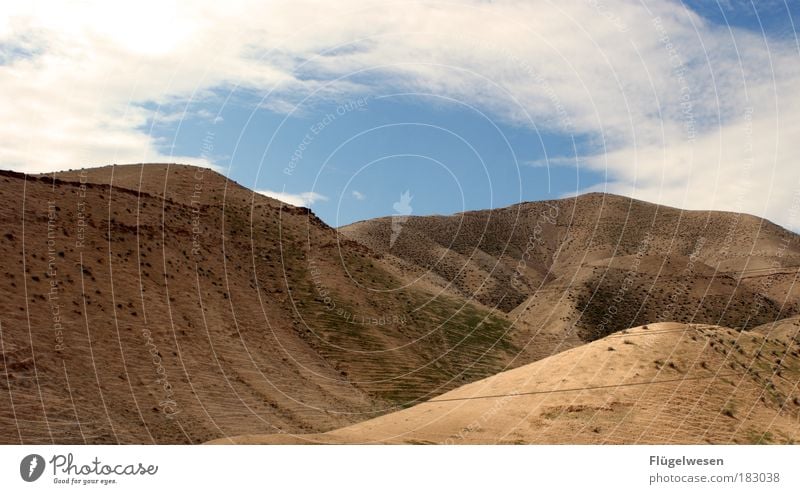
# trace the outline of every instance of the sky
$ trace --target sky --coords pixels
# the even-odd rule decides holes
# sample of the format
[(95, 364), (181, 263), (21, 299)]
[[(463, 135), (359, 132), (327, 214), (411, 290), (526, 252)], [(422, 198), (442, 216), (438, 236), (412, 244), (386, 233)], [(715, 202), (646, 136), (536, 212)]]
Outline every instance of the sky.
[(115, 163), (176, 162), (211, 167), (243, 185), (294, 204), (308, 206), (332, 227), (389, 214), (447, 214), (569, 196), (589, 191), (605, 191), (683, 208), (735, 211), (759, 215), (795, 231), (800, 231), (800, 80), (799, 3), (780, 0), (747, 1), (589, 0), (572, 2), (505, 0), (399, 2), (362, 0), (239, 2), (145, 0), (136, 2), (4, 2), (0, 17), (0, 168), (34, 173)]

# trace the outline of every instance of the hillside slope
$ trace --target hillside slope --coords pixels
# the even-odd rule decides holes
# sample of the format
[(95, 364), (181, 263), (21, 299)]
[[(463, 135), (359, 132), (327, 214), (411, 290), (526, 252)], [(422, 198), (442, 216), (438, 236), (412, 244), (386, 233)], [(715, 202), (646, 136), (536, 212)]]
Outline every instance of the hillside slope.
[(800, 379), (800, 324), (793, 320), (787, 324), (795, 328), (776, 337), (714, 326), (665, 323), (630, 329), (525, 366), (459, 388), (420, 405), (325, 434), (298, 436), (250, 436), (219, 439), (215, 443), (318, 443), (495, 444), (679, 444), (794, 443), (800, 440), (800, 396), (796, 387)]
[(627, 328), (660, 321), (693, 322), (745, 329), (800, 313), (800, 237), (767, 221), (749, 215), (710, 211), (686, 211), (613, 195), (593, 193), (567, 199), (520, 204), (500, 209), (468, 212), (449, 216), (379, 218), (341, 227), (340, 232), (377, 252), (411, 279), (423, 279), (447, 293), (453, 293), (501, 311), (513, 321), (517, 329), (530, 335), (560, 334), (563, 349)]
[(215, 437), (258, 432), (320, 432), (394, 410), (504, 369), (519, 351), (504, 336), (510, 324), (485, 309), (450, 296), (435, 297), (413, 286), (399, 293), (374, 289), (398, 283), (367, 248), (342, 237), (305, 209), (289, 206), (246, 189), (209, 170), (179, 165), (128, 165), (32, 177), (10, 172), (0, 174), (0, 248), (5, 268), (0, 284), (0, 365), (0, 443), (198, 443)]
[(258, 194), (210, 170), (183, 165), (149, 164), (104, 167), (35, 176), (0, 171), (0, 249), (6, 268), (0, 281), (0, 443), (196, 443), (218, 438), (268, 434), (311, 437), (409, 407), (456, 388), (541, 359), (637, 324), (674, 320), (748, 328), (798, 313), (797, 267), (800, 263), (797, 236), (757, 218), (721, 213), (685, 212), (613, 196), (592, 195), (452, 216), (405, 218), (394, 243), (392, 218), (378, 219), (335, 230), (322, 223), (313, 213)]

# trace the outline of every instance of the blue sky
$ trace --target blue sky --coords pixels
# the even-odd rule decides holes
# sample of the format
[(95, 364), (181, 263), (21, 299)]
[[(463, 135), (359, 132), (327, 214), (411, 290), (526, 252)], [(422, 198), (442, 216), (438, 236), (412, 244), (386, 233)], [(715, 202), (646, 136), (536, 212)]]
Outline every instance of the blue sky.
[(764, 31), (767, 35), (794, 38), (800, 19), (800, 6), (795, 2), (776, 0), (751, 1), (747, 0), (696, 0), (683, 2), (687, 7), (692, 9), (705, 18), (721, 26), (741, 27), (758, 32)]
[[(594, 0), (566, 4), (548, 1), (380, 2), (376, 1), (192, 2), (147, 0), (113, 8), (102, 2), (65, 6), (58, 2), (12, 2), (0, 19), (0, 86), (6, 99), (0, 117), (15, 123), (0, 130), (0, 167), (33, 172), (117, 163), (169, 161), (214, 167), (245, 186), (313, 209), (326, 223), (337, 226), (368, 218), (394, 214), (393, 204), (408, 190), (413, 214), (446, 214), (603, 190), (689, 209), (718, 209), (756, 213), (797, 231), (800, 226), (800, 143), (796, 136), (800, 123), (800, 50), (795, 31), (800, 18), (800, 6), (780, 1), (652, 1)], [(213, 153), (203, 152), (209, 134), (213, 134)]]
[[(213, 133), (215, 162), (222, 166), (229, 177), (250, 188), (296, 195), (312, 192), (314, 199), (294, 199), (308, 204), (328, 224), (338, 226), (373, 217), (395, 214), (393, 205), (405, 191), (411, 192), (413, 214), (451, 214), (462, 211), (506, 206), (520, 202), (560, 197), (604, 181), (602, 172), (581, 168), (575, 163), (549, 167), (542, 163), (549, 156), (574, 156), (573, 138), (496, 121), (476, 109), (433, 96), (386, 94), (315, 104), (290, 116), (263, 109), (254, 110), (258, 103), (245, 98), (222, 109), (205, 107), (223, 120), (198, 119), (184, 122), (177, 134), (170, 126), (158, 127), (165, 139), (175, 139), (174, 154), (190, 156), (200, 151), (206, 133)], [(292, 165), (292, 156), (301, 146), (307, 135), (311, 136), (298, 159)]]

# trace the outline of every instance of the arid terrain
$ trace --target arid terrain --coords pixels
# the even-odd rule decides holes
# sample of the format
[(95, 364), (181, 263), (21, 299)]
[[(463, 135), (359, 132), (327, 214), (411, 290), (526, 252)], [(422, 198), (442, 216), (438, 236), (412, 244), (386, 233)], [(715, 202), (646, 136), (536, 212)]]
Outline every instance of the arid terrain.
[(622, 331), (582, 346), (453, 390), (423, 404), (332, 432), (305, 436), (247, 436), (219, 440), (215, 443), (316, 443), (511, 444), (689, 444), (796, 443), (800, 438), (800, 394), (796, 388), (800, 378), (800, 324), (795, 317), (778, 329), (770, 325), (745, 333), (717, 326), (671, 323), (662, 323)]
[(113, 166), (35, 176), (0, 171), (3, 273), (0, 303), (0, 443), (400, 442), (405, 443), (778, 443), (798, 441), (800, 364), (798, 340), (800, 237), (763, 219), (741, 214), (674, 209), (612, 195), (596, 194), (447, 216), (377, 218), (334, 230), (309, 211), (258, 194), (210, 170), (183, 165), (150, 164)]

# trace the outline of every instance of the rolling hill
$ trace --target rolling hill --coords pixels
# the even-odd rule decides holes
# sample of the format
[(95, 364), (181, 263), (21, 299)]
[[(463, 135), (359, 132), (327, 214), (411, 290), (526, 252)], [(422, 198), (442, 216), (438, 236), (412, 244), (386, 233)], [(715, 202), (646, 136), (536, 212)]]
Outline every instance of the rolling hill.
[(800, 379), (800, 324), (795, 317), (772, 335), (770, 329), (742, 332), (716, 326), (673, 323), (662, 323), (623, 331), (585, 345), (453, 390), (425, 403), (329, 433), (303, 436), (249, 436), (220, 439), (214, 443), (297, 443), (514, 444), (793, 444), (800, 440), (800, 394), (796, 386)]
[[(177, 164), (138, 164), (85, 169), (35, 176), (0, 171), (0, 252), (5, 260), (0, 301), (0, 401), (1, 443), (197, 443), (221, 438), (269, 435), (270, 441), (345, 430), (430, 405), (432, 398), (536, 365), (588, 348), (598, 349), (625, 328), (671, 321), (703, 327), (727, 340), (761, 326), (798, 313), (797, 267), (800, 262), (798, 236), (759, 218), (731, 213), (682, 211), (611, 195), (595, 194), (451, 216), (380, 218), (333, 230), (307, 209), (290, 206), (254, 192), (210, 170)], [(652, 361), (661, 357), (626, 344), (615, 355)], [(531, 436), (531, 440), (550, 441), (549, 436)]]
[(0, 443), (190, 443), (256, 431), (314, 432), (351, 424), (502, 370), (518, 352), (504, 337), (510, 323), (481, 307), (450, 296), (435, 297), (413, 286), (399, 293), (373, 289), (397, 283), (365, 247), (341, 237), (306, 209), (289, 206), (246, 189), (209, 170), (177, 165), (131, 165), (99, 168), (34, 177), (4, 171), (0, 177), (3, 274), (0, 328), (3, 374), (0, 378)]
[(746, 329), (800, 312), (800, 286), (796, 283), (800, 264), (800, 245), (797, 235), (769, 222), (751, 215), (710, 211), (687, 211), (608, 194), (591, 193), (573, 198), (521, 204), (499, 209), (468, 212), (454, 216), (408, 217), (392, 241), (392, 217), (359, 222), (340, 229), (344, 235), (365, 244), (412, 278), (422, 277), (445, 292), (457, 294), (503, 312), (520, 329), (534, 334), (568, 332), (566, 343), (573, 345), (593, 340), (627, 328), (660, 321), (690, 322)]

